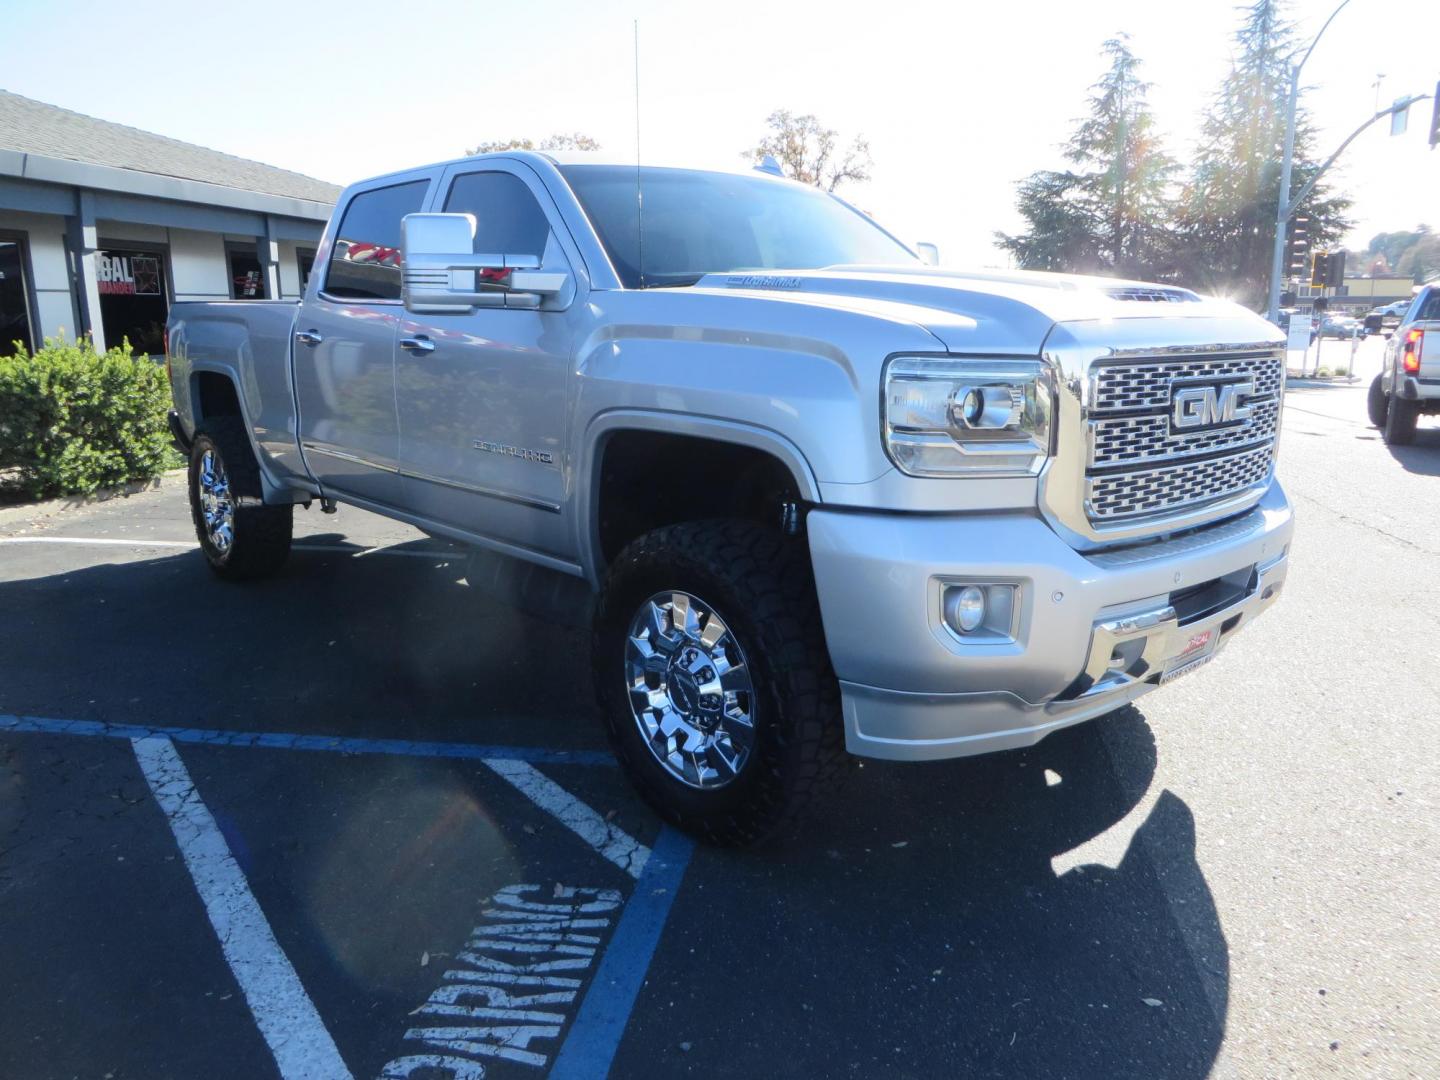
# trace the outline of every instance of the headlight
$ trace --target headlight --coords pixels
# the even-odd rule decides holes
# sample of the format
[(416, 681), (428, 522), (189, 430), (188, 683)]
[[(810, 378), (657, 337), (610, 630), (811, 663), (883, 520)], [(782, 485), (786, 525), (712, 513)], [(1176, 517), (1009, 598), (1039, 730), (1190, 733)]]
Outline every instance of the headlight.
[(913, 476), (959, 476), (1036, 475), (1050, 452), (1054, 392), (1049, 369), (1038, 361), (901, 357), (890, 360), (884, 375), (884, 428), (887, 453), (901, 471)]

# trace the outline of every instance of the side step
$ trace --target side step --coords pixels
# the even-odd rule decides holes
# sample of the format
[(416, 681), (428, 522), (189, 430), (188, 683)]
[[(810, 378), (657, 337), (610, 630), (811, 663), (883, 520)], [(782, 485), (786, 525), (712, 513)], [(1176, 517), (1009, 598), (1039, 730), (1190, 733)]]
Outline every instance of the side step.
[(588, 628), (591, 622), (596, 596), (586, 581), (576, 576), (486, 549), (472, 548), (466, 564), (466, 581), (479, 595), (496, 601), (521, 613), (549, 622), (580, 628)]

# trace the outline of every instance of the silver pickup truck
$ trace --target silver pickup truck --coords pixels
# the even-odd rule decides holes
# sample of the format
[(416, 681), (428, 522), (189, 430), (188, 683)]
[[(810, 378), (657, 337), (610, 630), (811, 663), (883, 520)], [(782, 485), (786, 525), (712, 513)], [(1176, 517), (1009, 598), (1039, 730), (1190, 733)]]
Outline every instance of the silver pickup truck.
[(301, 302), (176, 303), (168, 330), (177, 440), (191, 453), (190, 493), (200, 545), (217, 574), (234, 580), (276, 571), (289, 550), (293, 504), (353, 504), (471, 547), (470, 583), (545, 616), (579, 616), (592, 627), (594, 682), (613, 747), (637, 788), (667, 820), (718, 843), (747, 843), (771, 832), (853, 756), (919, 761), (1028, 746), (1056, 729), (1103, 714), (1206, 662), (1279, 594), (1286, 572), (1292, 512), (1273, 474), (1285, 376), (1283, 338), (1252, 312), (1173, 287), (1037, 274), (970, 274), (937, 269), (842, 200), (771, 174), (610, 165), (592, 156), (511, 152), (444, 163), (360, 182), (342, 193)]
[(1371, 423), (1382, 430), (1385, 442), (1390, 445), (1408, 445), (1414, 441), (1420, 415), (1440, 413), (1440, 283), (1432, 283), (1420, 289), (1387, 341), (1381, 372), (1374, 377), (1368, 391), (1367, 410)]

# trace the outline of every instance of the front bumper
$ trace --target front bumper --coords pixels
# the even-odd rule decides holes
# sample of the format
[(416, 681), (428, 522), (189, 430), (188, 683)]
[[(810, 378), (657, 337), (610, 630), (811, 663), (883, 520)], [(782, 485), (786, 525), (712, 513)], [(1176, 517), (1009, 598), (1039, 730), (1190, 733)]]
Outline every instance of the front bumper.
[[(862, 756), (912, 761), (964, 756), (1033, 744), (1051, 731), (1111, 711), (1156, 687), (1170, 661), (1209, 631), (1205, 653), (1223, 649), (1239, 629), (1278, 597), (1285, 577), (1294, 518), (1277, 481), (1251, 512), (1177, 538), (1130, 548), (1081, 554), (1067, 545), (1037, 516), (1026, 514), (938, 516), (812, 511), (806, 522), (827, 642), (842, 691), (848, 750)], [(1013, 641), (963, 642), (943, 623), (941, 597), (946, 581), (1017, 584), (1021, 592)]]

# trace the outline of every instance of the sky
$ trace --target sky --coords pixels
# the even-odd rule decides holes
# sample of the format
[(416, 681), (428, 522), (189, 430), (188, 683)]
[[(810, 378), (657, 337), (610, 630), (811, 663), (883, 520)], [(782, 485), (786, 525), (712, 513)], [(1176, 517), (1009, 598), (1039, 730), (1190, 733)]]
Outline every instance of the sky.
[[(457, 156), (479, 141), (580, 131), (628, 158), (636, 149), (634, 20), (639, 22), (640, 148), (644, 159), (674, 163), (734, 162), (765, 133), (765, 117), (776, 108), (815, 113), (829, 128), (870, 140), (873, 179), (840, 190), (905, 240), (937, 242), (947, 265), (1004, 266), (992, 234), (1019, 229), (1014, 183), (1036, 169), (1061, 166), (1059, 147), (1084, 112), (1087, 89), (1103, 71), (1100, 44), (1120, 30), (1130, 34), (1168, 150), (1186, 161), (1204, 111), (1229, 68), (1239, 11), (1230, 0), (1071, 0), (842, 3), (554, 0), (334, 4), (136, 0), (130, 3), (0, 0), (0, 87), (33, 98), (340, 183)], [(1440, 5), (1428, 0), (1351, 0), (1319, 42), (1302, 76), (1325, 155), (1376, 109), (1376, 75), (1382, 105), (1406, 94), (1433, 93), (1440, 74)], [(1408, 135), (1391, 138), (1383, 121), (1356, 140), (1330, 175), (1355, 201), (1349, 247), (1362, 249), (1376, 232), (1440, 224), (1440, 152), (1425, 145), (1431, 106), (1428, 100), (1412, 109)], [(1293, 0), (1290, 11), (1308, 42), (1340, 0)]]

